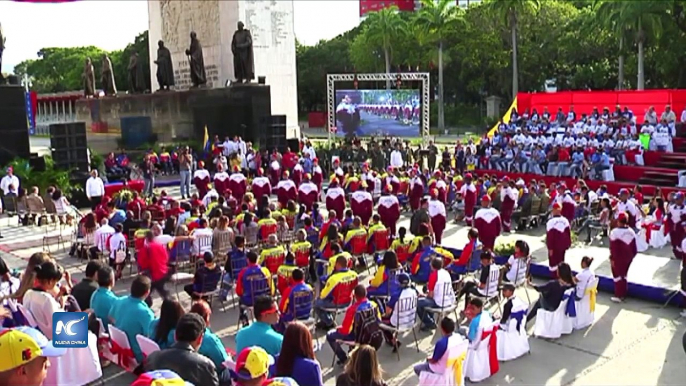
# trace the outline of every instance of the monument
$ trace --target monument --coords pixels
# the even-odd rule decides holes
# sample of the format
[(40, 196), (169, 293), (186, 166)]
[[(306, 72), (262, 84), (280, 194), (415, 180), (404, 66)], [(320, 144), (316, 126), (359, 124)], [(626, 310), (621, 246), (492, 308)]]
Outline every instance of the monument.
[[(174, 90), (186, 90), (192, 88), (191, 67), (185, 50), (189, 48), (188, 39), (191, 32), (195, 32), (202, 45), (206, 83), (206, 88), (224, 88), (228, 81), (237, 81), (236, 74), (243, 74), (242, 70), (236, 73), (232, 44), (238, 23), (242, 21), (249, 32), (253, 55), (251, 63), (245, 61), (240, 63), (254, 65), (253, 78), (265, 77), (271, 91), (271, 115), (287, 115), (288, 138), (299, 136), (299, 129), (297, 117), (297, 94), (295, 52), (295, 39), (293, 23), (293, 0), (266, 1), (250, 0), (225, 1), (215, 0), (193, 1), (148, 0), (151, 75), (157, 73), (157, 42), (162, 40), (170, 51), (174, 70)], [(253, 87), (238, 85), (234, 87)]]

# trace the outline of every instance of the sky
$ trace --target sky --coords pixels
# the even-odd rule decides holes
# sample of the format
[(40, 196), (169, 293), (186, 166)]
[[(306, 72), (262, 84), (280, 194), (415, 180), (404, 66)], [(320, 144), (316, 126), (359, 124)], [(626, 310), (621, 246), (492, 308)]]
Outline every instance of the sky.
[[(37, 58), (36, 52), (45, 47), (72, 47), (93, 45), (108, 51), (122, 49), (140, 33), (148, 29), (147, 0), (85, 0), (67, 3), (51, 4), (24, 3), (7, 0), (0, 0), (0, 23), (7, 41), (2, 64), (2, 72), (12, 72), (14, 66), (24, 60)], [(323, 39), (330, 39), (356, 26), (359, 22), (358, 0), (295, 0), (294, 8), (295, 32), (297, 39), (303, 44), (312, 45)]]

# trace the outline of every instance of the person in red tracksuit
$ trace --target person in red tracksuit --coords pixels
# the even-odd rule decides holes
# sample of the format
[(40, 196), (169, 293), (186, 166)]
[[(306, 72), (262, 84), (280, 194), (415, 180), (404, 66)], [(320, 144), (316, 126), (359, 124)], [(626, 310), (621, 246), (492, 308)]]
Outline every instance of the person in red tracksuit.
[(635, 232), (628, 225), (629, 219), (626, 213), (622, 211), (617, 218), (618, 226), (611, 231), (610, 236), (610, 260), (614, 284), (614, 296), (610, 298), (614, 302), (622, 302), (626, 296), (628, 291), (628, 284), (627, 277), (630, 266), (637, 253), (636, 236)]
[(482, 196), (482, 207), (476, 213), (474, 221), (474, 227), (478, 230), (479, 240), (483, 244), (483, 249), (493, 251), (496, 238), (500, 235), (501, 229), (501, 222), (500, 213), (495, 209), (491, 207), (491, 198), (487, 195)]
[(558, 265), (564, 262), (566, 252), (571, 246), (571, 233), (569, 221), (561, 215), (562, 204), (555, 202), (552, 208), (552, 216), (548, 221), (546, 225), (546, 243), (548, 251), (549, 261), (549, 268), (552, 278), (557, 278), (557, 269)]

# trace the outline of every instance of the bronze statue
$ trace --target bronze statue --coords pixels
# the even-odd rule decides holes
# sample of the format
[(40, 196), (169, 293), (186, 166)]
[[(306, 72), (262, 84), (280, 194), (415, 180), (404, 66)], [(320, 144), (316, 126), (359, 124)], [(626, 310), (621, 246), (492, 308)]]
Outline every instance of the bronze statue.
[(128, 68), (128, 93), (131, 94), (141, 92), (145, 92), (146, 88), (144, 76), (143, 67), (139, 60), (139, 56), (137, 52), (133, 52), (130, 57)]
[(207, 80), (204, 65), (204, 61), (202, 47), (194, 31), (190, 33), (191, 41), (190, 48), (184, 52), (189, 56), (191, 80), (194, 88), (195, 87), (206, 84)]
[(115, 96), (117, 92), (112, 65), (111, 61), (107, 54), (104, 54), (102, 58), (101, 79), (102, 87), (104, 92), (106, 96)]
[(174, 77), (173, 63), (169, 49), (164, 46), (164, 42), (161, 40), (158, 42), (157, 59), (154, 63), (158, 65), (156, 74), (160, 90), (170, 89), (175, 84)]
[(91, 58), (87, 57), (85, 62), (84, 69), (82, 75), (84, 87), (84, 96), (87, 98), (92, 98), (95, 94), (95, 76), (94, 69)]
[(6, 39), (3, 33), (1, 23), (0, 25), (0, 81), (4, 80), (1, 69), (2, 69), (2, 60), (3, 52), (5, 48), (5, 45)]
[(233, 54), (234, 74), (237, 82), (240, 83), (244, 81), (248, 83), (255, 78), (254, 73), (254, 59), (252, 38), (250, 31), (244, 28), (244, 24), (240, 20), (237, 24), (238, 29), (234, 33), (232, 41), (231, 48)]

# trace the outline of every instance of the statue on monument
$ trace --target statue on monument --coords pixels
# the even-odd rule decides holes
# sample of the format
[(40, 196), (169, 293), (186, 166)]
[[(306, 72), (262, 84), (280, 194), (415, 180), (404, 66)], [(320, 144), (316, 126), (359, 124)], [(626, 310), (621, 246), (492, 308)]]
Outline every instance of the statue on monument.
[(140, 92), (145, 92), (146, 88), (144, 76), (143, 67), (139, 62), (139, 56), (137, 52), (133, 52), (130, 57), (128, 68), (128, 93), (132, 94)]
[(106, 96), (115, 96), (117, 92), (116, 87), (112, 65), (111, 61), (107, 54), (103, 54), (102, 60), (101, 77), (101, 81), (103, 90)]
[(237, 24), (237, 29), (233, 36), (231, 47), (232, 52), (234, 57), (233, 61), (234, 67), (234, 73), (237, 83), (243, 83), (241, 82), (249, 83), (254, 78), (254, 59), (252, 38), (250, 31), (244, 28), (244, 25), (240, 20)]
[(161, 40), (158, 42), (157, 59), (154, 63), (158, 65), (156, 74), (159, 86), (159, 90), (168, 90), (175, 84), (172, 58), (169, 49), (164, 46), (164, 42)]
[(87, 57), (85, 62), (84, 69), (82, 74), (84, 89), (84, 96), (87, 98), (92, 98), (95, 94), (95, 74), (94, 69), (91, 58)]
[(0, 81), (1, 83), (4, 79), (1, 69), (2, 69), (2, 59), (3, 53), (5, 46), (6, 39), (3, 33), (1, 23), (0, 25)]
[(186, 55), (189, 56), (191, 80), (194, 88), (201, 85), (205, 85), (207, 81), (204, 65), (204, 61), (201, 42), (198, 40), (195, 32), (191, 32), (190, 35), (191, 41), (190, 48), (185, 51)]

